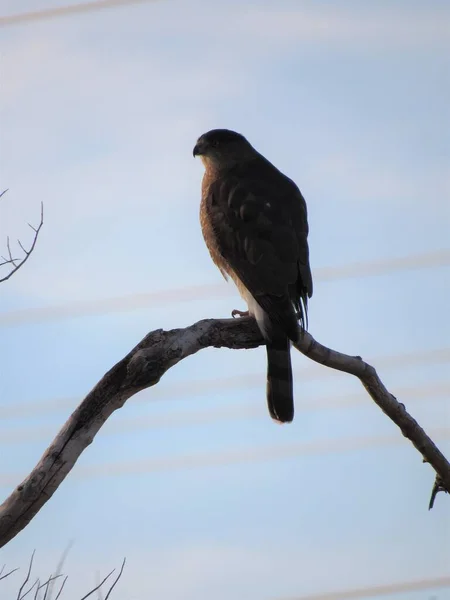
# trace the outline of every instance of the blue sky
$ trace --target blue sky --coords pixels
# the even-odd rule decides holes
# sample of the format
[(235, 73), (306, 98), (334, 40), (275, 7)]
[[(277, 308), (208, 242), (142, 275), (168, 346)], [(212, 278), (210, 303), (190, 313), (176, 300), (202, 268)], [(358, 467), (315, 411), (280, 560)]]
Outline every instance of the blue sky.
[[(203, 246), (198, 219), (202, 165), (191, 157), (196, 137), (213, 126), (237, 129), (299, 185), (308, 203), (313, 276), (323, 268), (448, 250), (450, 175), (449, 7), (447, 2), (262, 2), (162, 1), (1, 28), (0, 183), (10, 189), (0, 204), (0, 235), (28, 239), (27, 221), (37, 222), (41, 200), (45, 205), (45, 225), (34, 254), (27, 265), (1, 288), (0, 405), (0, 486), (4, 497), (30, 471), (68, 415), (106, 370), (152, 329), (182, 327), (204, 317), (224, 317), (243, 304), (234, 290), (222, 281)], [(65, 598), (73, 600), (126, 556), (128, 563), (117, 595), (131, 600), (224, 598), (273, 599), (448, 575), (450, 556), (448, 499), (440, 496), (432, 513), (426, 510), (434, 474), (352, 379), (312, 364), (300, 355), (293, 355), (297, 416), (292, 426), (276, 427), (268, 417), (265, 401), (264, 350), (250, 351), (206, 350), (172, 369), (156, 388), (143, 392), (112, 417), (51, 500), (24, 531), (0, 552), (0, 563), (23, 566), (34, 547), (38, 572), (50, 573), (69, 540), (75, 539), (65, 568), (70, 578)], [(448, 355), (432, 353), (448, 347), (448, 265), (330, 281), (317, 277), (310, 310), (310, 332), (326, 345), (372, 360), (389, 388), (449, 454)], [(130, 310), (38, 322), (32, 311), (126, 297), (170, 289), (169, 300)], [(37, 9), (31, 0), (2, 2), (1, 15)], [(222, 290), (184, 300), (183, 287), (220, 285)], [(449, 600), (450, 589), (424, 593)], [(412, 592), (394, 598), (425, 598)], [(22, 322), (12, 323), (19, 309)]]

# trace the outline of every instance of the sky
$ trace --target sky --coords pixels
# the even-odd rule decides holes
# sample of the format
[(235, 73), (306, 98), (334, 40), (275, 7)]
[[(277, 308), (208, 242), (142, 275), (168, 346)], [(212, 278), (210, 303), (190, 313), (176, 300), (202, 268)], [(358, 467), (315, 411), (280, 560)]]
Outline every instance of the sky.
[[(361, 355), (375, 366), (387, 387), (450, 456), (448, 309), (450, 197), (450, 7), (445, 0), (374, 1), (232, 0), (225, 2), (162, 0), (13, 25), (1, 16), (64, 5), (61, 0), (0, 0), (0, 185), (9, 190), (0, 201), (0, 243), (4, 254), (7, 236), (29, 244), (43, 201), (45, 222), (31, 260), (0, 289), (0, 488), (4, 498), (29, 473), (71, 412), (107, 370), (152, 329), (185, 327), (204, 317), (228, 317), (234, 308), (245, 308), (236, 291), (222, 280), (203, 243), (198, 218), (202, 164), (191, 156), (197, 136), (216, 126), (240, 130), (262, 154), (298, 183), (308, 204), (311, 262), (315, 287), (309, 313), (310, 332), (321, 342), (339, 351)], [(293, 354), (296, 407), (295, 423), (277, 428), (269, 418), (265, 402), (265, 350), (239, 351), (208, 349), (182, 362), (165, 375), (157, 387), (141, 392), (110, 418), (59, 489), (28, 526), (0, 552), (0, 563), (23, 569), (36, 548), (35, 571), (41, 578), (53, 571), (65, 547), (73, 540), (64, 570), (69, 577), (63, 598), (77, 600), (126, 556), (128, 562), (114, 597), (130, 600), (295, 599), (329, 592), (450, 576), (450, 525), (447, 498), (440, 494), (431, 513), (427, 508), (434, 475), (411, 445), (371, 401), (357, 380), (311, 363), (300, 354)], [(450, 600), (450, 586), (377, 597)], [(374, 274), (373, 263), (409, 259), (409, 267)], [(21, 572), (0, 583), (8, 599), (16, 591)], [(358, 276), (345, 276), (344, 267), (358, 263)]]

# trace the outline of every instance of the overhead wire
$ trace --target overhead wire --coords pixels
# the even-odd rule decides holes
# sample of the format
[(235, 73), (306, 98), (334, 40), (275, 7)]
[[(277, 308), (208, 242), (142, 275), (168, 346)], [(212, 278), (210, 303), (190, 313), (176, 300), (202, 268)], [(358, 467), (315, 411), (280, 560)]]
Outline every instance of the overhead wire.
[(350, 589), (325, 593), (278, 598), (277, 600), (363, 600), (365, 599), (398, 594), (408, 592), (425, 591), (431, 589), (445, 588), (450, 587), (450, 576), (439, 577), (417, 580), (398, 582)]
[[(61, 305), (7, 311), (0, 313), (0, 326), (7, 327), (28, 324), (36, 324), (69, 318), (90, 316), (144, 309), (154, 306), (188, 302), (214, 296), (224, 296), (234, 294), (233, 286), (227, 286), (222, 283), (199, 285), (165, 290), (137, 293), (107, 298), (74, 302)], [(319, 282), (325, 282), (372, 276), (385, 275), (410, 269), (419, 269), (446, 266), (450, 264), (450, 250), (441, 250), (402, 257), (354, 263), (340, 266), (314, 268), (314, 281)]]
[(39, 10), (29, 11), (0, 16), (0, 27), (19, 25), (35, 22), (39, 22), (62, 17), (71, 16), (94, 12), (102, 10), (134, 5), (149, 3), (154, 3), (161, 0), (95, 0), (93, 1), (74, 3), (58, 7), (38, 9)]
[[(253, 388), (265, 381), (265, 373), (246, 373), (238, 375), (214, 378), (188, 382), (184, 381), (161, 385), (141, 392), (134, 398), (133, 402), (150, 402), (165, 400), (184, 399), (208, 393), (221, 393), (228, 390)], [(14, 404), (0, 406), (0, 419), (8, 419), (29, 416), (55, 415), (74, 407), (82, 400), (78, 397), (62, 397), (47, 400), (24, 402), (14, 402)], [(392, 369), (422, 365), (431, 365), (450, 361), (450, 348), (438, 348), (429, 350), (422, 350), (411, 353), (404, 353), (393, 355), (384, 355), (370, 359), (379, 369)], [(313, 364), (307, 368), (294, 369), (294, 374), (302, 381), (312, 381), (323, 378), (323, 370), (319, 365)], [(326, 376), (343, 377), (344, 373), (329, 369)]]
[[(71, 475), (72, 480), (77, 479), (81, 480), (104, 477), (130, 475), (140, 475), (148, 473), (196, 469), (254, 463), (261, 463), (304, 456), (312, 456), (368, 450), (380, 447), (384, 448), (404, 445), (408, 448), (408, 441), (396, 433), (391, 435), (319, 440), (304, 442), (293, 442), (281, 445), (266, 445), (261, 447), (235, 448), (231, 450), (177, 455), (117, 462), (76, 466)], [(436, 441), (450, 440), (450, 428), (430, 428), (428, 435)], [(25, 472), (7, 474), (3, 472), (0, 476), (0, 486), (17, 485), (17, 480), (25, 475)]]
[[(254, 419), (260, 417), (267, 418), (265, 406), (255, 401), (245, 401), (223, 407), (214, 407), (210, 409), (187, 411), (179, 411), (175, 414), (127, 416), (122, 417), (119, 422), (108, 424), (102, 435), (122, 435), (155, 429), (209, 425), (237, 420)], [(303, 400), (296, 405), (296, 413), (302, 413), (308, 411), (351, 408), (368, 406), (363, 393), (356, 394), (318, 397)], [(0, 429), (0, 446), (16, 444), (43, 442), (48, 441), (49, 437), (56, 434), (56, 425), (34, 425), (27, 427)], [(450, 397), (450, 382), (441, 382), (429, 385), (414, 386), (396, 389), (396, 394), (403, 400), (403, 404), (415, 403), (421, 399), (427, 397), (436, 400)]]

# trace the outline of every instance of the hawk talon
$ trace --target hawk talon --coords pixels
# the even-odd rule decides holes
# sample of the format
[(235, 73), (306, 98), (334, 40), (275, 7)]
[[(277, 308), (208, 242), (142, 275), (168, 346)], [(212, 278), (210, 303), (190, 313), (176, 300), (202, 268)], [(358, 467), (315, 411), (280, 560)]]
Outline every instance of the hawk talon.
[(233, 309), (231, 314), (233, 318), (236, 318), (236, 316), (241, 317), (248, 317), (249, 315), (249, 311), (241, 311), (237, 309)]

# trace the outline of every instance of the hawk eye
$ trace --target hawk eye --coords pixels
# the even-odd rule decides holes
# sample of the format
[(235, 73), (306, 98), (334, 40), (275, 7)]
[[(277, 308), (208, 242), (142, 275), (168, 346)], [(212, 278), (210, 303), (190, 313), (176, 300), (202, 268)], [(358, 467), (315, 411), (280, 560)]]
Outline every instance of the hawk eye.
[(213, 140), (212, 145), (214, 147), (218, 147), (219, 145), (219, 141), (217, 140)]

